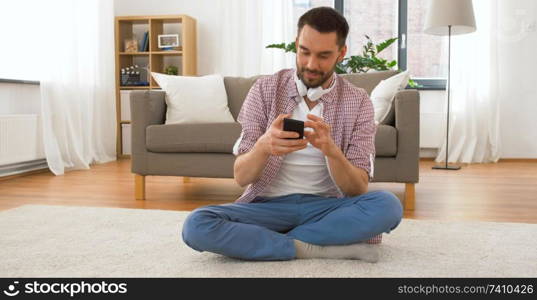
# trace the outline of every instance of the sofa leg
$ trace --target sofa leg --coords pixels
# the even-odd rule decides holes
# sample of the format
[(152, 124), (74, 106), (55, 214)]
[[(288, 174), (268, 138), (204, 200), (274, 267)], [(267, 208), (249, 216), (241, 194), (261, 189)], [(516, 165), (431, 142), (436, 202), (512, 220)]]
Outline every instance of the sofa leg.
[(183, 177), (183, 183), (189, 183), (190, 181), (190, 177)]
[(405, 183), (405, 190), (404, 209), (407, 210), (414, 210), (415, 206), (415, 184), (413, 183)]
[(136, 200), (145, 200), (145, 176), (137, 174), (135, 174), (135, 196)]

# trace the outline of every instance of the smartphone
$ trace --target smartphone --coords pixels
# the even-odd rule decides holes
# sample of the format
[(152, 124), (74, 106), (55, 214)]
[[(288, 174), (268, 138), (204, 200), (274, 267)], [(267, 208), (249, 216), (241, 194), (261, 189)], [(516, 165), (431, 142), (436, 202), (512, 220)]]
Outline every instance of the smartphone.
[(299, 120), (284, 118), (283, 121), (283, 130), (286, 131), (293, 131), (299, 133), (300, 136), (297, 138), (286, 138), (289, 139), (303, 139), (304, 135), (304, 122)]

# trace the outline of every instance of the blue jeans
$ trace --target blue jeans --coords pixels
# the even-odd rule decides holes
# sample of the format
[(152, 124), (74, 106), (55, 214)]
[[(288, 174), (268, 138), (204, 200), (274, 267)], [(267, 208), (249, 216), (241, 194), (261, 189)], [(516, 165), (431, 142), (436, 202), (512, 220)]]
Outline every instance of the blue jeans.
[(340, 198), (322, 196), (310, 194), (293, 194), (277, 197), (256, 197), (252, 203), (237, 203), (207, 206), (196, 209), (188, 216), (183, 225), (182, 238), (187, 245), (197, 251), (207, 251), (245, 260), (287, 260), (294, 259), (296, 255), (293, 239), (317, 245), (342, 245), (365, 241), (381, 233), (388, 233), (400, 224), (402, 217), (402, 206), (398, 198), (389, 191), (373, 191), (359, 196)]

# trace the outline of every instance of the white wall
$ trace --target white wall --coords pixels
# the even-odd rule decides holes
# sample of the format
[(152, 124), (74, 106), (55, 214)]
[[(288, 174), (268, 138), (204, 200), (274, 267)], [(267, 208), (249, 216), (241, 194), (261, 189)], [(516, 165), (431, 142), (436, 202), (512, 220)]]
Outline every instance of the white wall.
[[(537, 158), (537, 78), (534, 74), (537, 67), (537, 60), (534, 53), (537, 48), (537, 32), (529, 30), (518, 40), (510, 43), (504, 53), (509, 53), (502, 62), (500, 71), (511, 75), (502, 83), (508, 92), (502, 98), (500, 109), (500, 124), (502, 148), (502, 158)], [(180, 0), (160, 0), (151, 2), (139, 0), (115, 0), (115, 15), (186, 14), (196, 18), (198, 27), (198, 73), (202, 75), (214, 73), (214, 61), (221, 59), (219, 45), (220, 37), (220, 16), (218, 8), (219, 1), (205, 0), (192, 1)], [(421, 131), (422, 147), (431, 148), (445, 137), (445, 125), (434, 118), (440, 114), (445, 114), (445, 91), (423, 91), (421, 95), (421, 118), (428, 121), (422, 122)], [(513, 20), (509, 23), (500, 24), (505, 29), (516, 31), (521, 19), (527, 20), (528, 24), (537, 17), (537, 0), (516, 0), (514, 1), (502, 1), (501, 20)], [(513, 51), (508, 49), (518, 49), (515, 56)]]

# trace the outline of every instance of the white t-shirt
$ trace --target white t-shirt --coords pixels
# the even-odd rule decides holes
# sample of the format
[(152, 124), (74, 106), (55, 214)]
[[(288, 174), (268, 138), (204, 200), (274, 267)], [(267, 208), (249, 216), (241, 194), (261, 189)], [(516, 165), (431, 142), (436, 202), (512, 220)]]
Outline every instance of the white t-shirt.
[[(337, 196), (337, 187), (332, 178), (328, 167), (328, 163), (327, 159), (321, 151), (309, 143), (306, 148), (301, 150), (290, 153), (284, 156), (281, 167), (277, 175), (267, 187), (260, 194), (260, 196), (271, 197), (281, 196), (296, 193), (316, 194), (323, 196)], [(323, 104), (319, 103), (313, 107), (310, 111), (304, 99), (302, 99), (292, 113), (292, 118), (304, 121), (310, 120), (306, 117), (308, 113), (322, 117)], [(312, 131), (312, 128), (305, 128), (306, 131)]]

